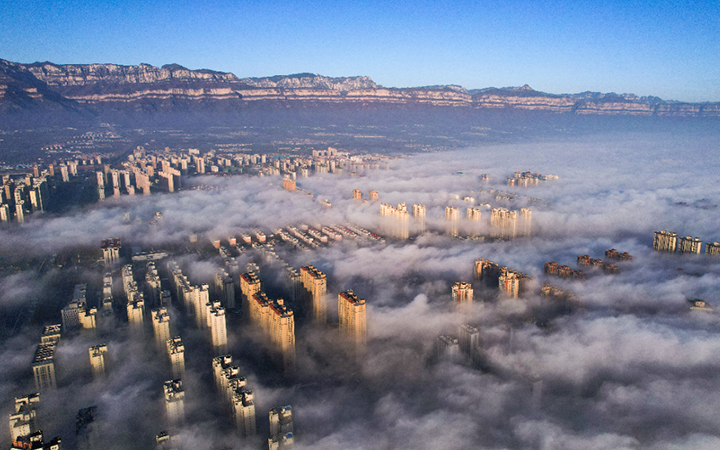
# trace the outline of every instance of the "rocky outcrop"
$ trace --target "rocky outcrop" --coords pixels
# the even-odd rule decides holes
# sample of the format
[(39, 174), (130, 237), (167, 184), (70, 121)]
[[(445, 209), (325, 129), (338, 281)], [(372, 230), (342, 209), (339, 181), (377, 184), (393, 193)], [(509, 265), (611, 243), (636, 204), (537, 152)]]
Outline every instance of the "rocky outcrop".
[(238, 82), (237, 76), (229, 73), (216, 72), (208, 70), (190, 70), (178, 65), (166, 65), (159, 68), (144, 63), (137, 66), (125, 66), (112, 64), (58, 65), (46, 62), (26, 65), (27, 70), (38, 79), (43, 81), (50, 86), (85, 86), (99, 83), (104, 85), (123, 84), (146, 84), (170, 81), (185, 82), (201, 81), (206, 82)]
[(46, 106), (72, 108), (82, 105), (92, 111), (101, 111), (104, 107), (161, 110), (166, 109), (183, 110), (198, 105), (210, 108), (233, 108), (251, 104), (288, 105), (316, 105), (339, 104), (364, 106), (373, 105), (404, 105), (536, 111), (589, 115), (685, 116), (689, 117), (720, 116), (720, 103), (699, 104), (667, 102), (655, 97), (639, 97), (632, 94), (608, 94), (593, 92), (555, 95), (536, 91), (528, 86), (505, 88), (491, 88), (469, 91), (459, 86), (431, 86), (412, 88), (389, 88), (378, 85), (368, 77), (328, 77), (307, 73), (259, 78), (239, 78), (233, 74), (208, 70), (193, 70), (174, 64), (157, 67), (146, 64), (127, 66), (113, 64), (61, 65), (50, 63), (19, 64), (0, 60), (0, 106), (3, 110)]

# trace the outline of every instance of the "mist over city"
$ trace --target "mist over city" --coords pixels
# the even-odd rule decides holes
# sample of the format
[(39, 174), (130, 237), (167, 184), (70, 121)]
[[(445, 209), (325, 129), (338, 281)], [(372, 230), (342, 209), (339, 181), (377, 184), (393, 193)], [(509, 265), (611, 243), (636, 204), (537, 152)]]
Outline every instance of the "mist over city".
[(376, 450), (515, 450), (714, 450), (720, 448), (720, 226), (720, 42), (718, 5), (688, 2), (394, 2), (333, 3), (324, 0), (263, 2), (48, 2), (30, 1), (0, 3), (0, 366), (0, 410), (9, 425), (0, 427), (0, 446), (14, 450)]
[[(719, 219), (715, 133), (675, 130), (671, 133), (630, 132), (507, 143), (487, 143), (462, 149), (380, 157), (378, 167), (356, 173), (314, 173), (297, 181), (295, 193), (283, 187), (283, 176), (192, 176), (179, 192), (113, 197), (59, 214), (30, 214), (21, 226), (2, 228), (2, 252), (7, 260), (43, 267), (3, 275), (1, 300), (5, 319), (2, 393), (5, 398), (34, 390), (34, 380), (28, 374), (42, 324), (60, 320), (59, 311), (72, 297), (74, 284), (88, 284), (88, 304), (100, 304), (103, 275), (120, 265), (105, 265), (99, 252), (102, 239), (119, 238), (129, 253), (168, 252), (156, 263), (165, 289), (173, 286), (165, 264), (174, 260), (193, 284), (214, 284), (214, 275), (225, 267), (237, 287), (237, 304), (242, 304), (239, 277), (253, 264), (269, 297), (291, 299), (294, 289), (285, 267), (314, 266), (327, 276), (327, 318), (324, 326), (309, 318), (298, 295), (294, 374), (285, 376), (271, 357), (274, 350), (258, 325), (249, 321), (242, 308), (227, 317), (227, 351), (253, 391), (258, 433), (244, 437), (232, 424), (212, 385), (210, 343), (180, 298), (167, 305), (173, 335), (181, 335), (185, 346), (184, 423), (169, 427), (161, 386), (170, 373), (166, 355), (155, 347), (150, 327), (133, 335), (121, 313), (98, 321), (97, 329), (64, 334), (55, 350), (57, 388), (43, 393), (37, 412), (43, 428), (63, 437), (63, 445), (151, 448), (156, 434), (172, 428), (172, 442), (185, 448), (259, 448), (269, 422), (260, 413), (278, 405), (292, 405), (297, 448), (465, 448), (479, 445), (485, 448), (616, 448), (712, 448), (718, 444), (714, 415), (719, 324), (714, 312), (692, 310), (689, 300), (704, 299), (711, 306), (717, 302), (720, 261), (706, 254), (669, 254), (653, 250), (653, 233), (661, 228), (715, 242)], [(355, 359), (351, 343), (339, 339), (338, 306), (332, 295), (351, 290), (367, 301), (367, 328), (362, 359)], [(476, 224), (463, 213), (483, 205), (533, 211), (530, 234), (494, 239), (489, 216)], [(543, 271), (548, 260), (575, 267), (579, 254), (600, 258), (611, 247), (633, 255), (614, 276), (588, 267), (586, 280), (556, 278)], [(346, 224), (372, 231), (381, 241), (358, 237), (312, 246), (280, 239), (283, 228), (313, 229)], [(481, 257), (532, 277), (517, 297), (478, 279), (473, 264)], [(468, 324), (479, 329), (479, 345), (474, 355), (438, 356), (438, 336), (458, 336), (458, 328)], [(409, 217), (407, 239), (397, 235), (396, 219), (381, 216), (380, 205), (425, 205), (425, 220)], [(80, 441), (71, 417), (87, 406), (97, 407), (88, 441)], [(93, 378), (87, 348), (102, 342), (108, 347), (105, 376)], [(506, 177), (523, 170), (558, 176), (527, 187), (507, 185)], [(228, 238), (252, 233), (264, 229), (268, 241), (230, 247)], [(451, 290), (458, 280), (473, 284), (473, 300), (459, 305)], [(541, 295), (543, 282), (573, 293), (572, 303)], [(448, 232), (447, 206), (461, 209), (457, 235)], [(144, 284), (145, 263), (134, 262), (135, 279)], [(114, 280), (113, 294), (125, 302), (120, 280)], [(369, 191), (376, 191), (378, 200), (366, 201)], [(233, 257), (222, 257), (215, 241)]]

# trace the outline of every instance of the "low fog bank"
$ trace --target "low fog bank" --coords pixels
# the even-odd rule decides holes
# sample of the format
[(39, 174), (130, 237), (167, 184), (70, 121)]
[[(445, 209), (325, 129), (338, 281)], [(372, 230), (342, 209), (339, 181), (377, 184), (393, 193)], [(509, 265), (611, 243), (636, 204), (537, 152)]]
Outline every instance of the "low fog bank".
[[(277, 250), (292, 267), (314, 264), (328, 275), (328, 303), (336, 302), (338, 292), (351, 288), (368, 302), (368, 349), (362, 362), (349, 362), (334, 329), (301, 328), (297, 333), (298, 378), (291, 384), (273, 375), (258, 331), (245, 323), (229, 322), (230, 347), (255, 394), (259, 437), (242, 441), (219, 413), (208, 378), (210, 369), (204, 334), (178, 319), (187, 345), (188, 374), (185, 380), (189, 423), (174, 434), (185, 448), (259, 448), (267, 434), (267, 409), (278, 404), (294, 405), (296, 448), (329, 449), (415, 448), (420, 449), (512, 448), (565, 449), (714, 449), (720, 445), (720, 419), (715, 412), (720, 401), (720, 322), (715, 312), (689, 311), (688, 299), (700, 298), (719, 308), (720, 258), (703, 255), (663, 255), (652, 250), (652, 232), (663, 228), (710, 241), (720, 240), (719, 140), (717, 134), (689, 132), (595, 136), (568, 141), (542, 141), (415, 155), (358, 178), (324, 173), (297, 182), (315, 198), (282, 190), (281, 178), (197, 178), (191, 182), (218, 188), (113, 200), (61, 217), (31, 217), (25, 225), (0, 229), (0, 251), (42, 257), (74, 247), (98, 247), (101, 238), (116, 237), (138, 247), (186, 246), (191, 232), (203, 239), (222, 238), (258, 227), (268, 230), (293, 224), (356, 224), (382, 233), (384, 226), (377, 204), (352, 201), (352, 189), (377, 190), (383, 203), (423, 203), (427, 208), (428, 231), (405, 243), (388, 239), (386, 245), (366, 245), (350, 240), (314, 251)], [(61, 388), (43, 398), (40, 419), (48, 436), (59, 434), (72, 443), (74, 413), (81, 407), (97, 404), (109, 448), (152, 448), (153, 435), (165, 428), (161, 400), (167, 369), (151, 345), (129, 337), (121, 327), (106, 336), (113, 362), (106, 380), (90, 380), (86, 351), (92, 340), (83, 334), (63, 340), (58, 350), (62, 366)], [(511, 241), (463, 241), (443, 235), (445, 205), (467, 207), (466, 195), (495, 206), (533, 210), (533, 235)], [(534, 277), (533, 289), (521, 299), (507, 299), (476, 281), (474, 304), (465, 310), (451, 307), (450, 288), (455, 281), (471, 281), (474, 259), (487, 258)], [(30, 364), (40, 326), (20, 324), (0, 347), (3, 407), (8, 410), (13, 396), (32, 391)], [(55, 296), (69, 300), (71, 284), (56, 293), (58, 271), (10, 275), (0, 279), (0, 307), (8, 311)], [(456, 333), (465, 322), (481, 328), (483, 363), (430, 361), (437, 335)], [(578, 254), (600, 259), (610, 247), (631, 253), (634, 261), (618, 263), (621, 273), (611, 276), (589, 268), (587, 281), (562, 280), (544, 275), (543, 263), (552, 260), (575, 268)], [(219, 257), (192, 255), (177, 259), (193, 283), (208, 282), (222, 261)], [(538, 294), (542, 282), (551, 282), (574, 293), (583, 305), (569, 314)], [(519, 169), (560, 177), (532, 188), (509, 187), (499, 183)], [(98, 282), (102, 268), (72, 275), (72, 282)], [(284, 292), (269, 266), (262, 265), (267, 289)], [(237, 259), (241, 266), (262, 258), (250, 250)], [(512, 200), (498, 200), (490, 188), (520, 195)], [(488, 173), (491, 183), (480, 182), (479, 175)], [(325, 198), (333, 204), (329, 210), (320, 205)], [(156, 210), (163, 220), (150, 224)]]

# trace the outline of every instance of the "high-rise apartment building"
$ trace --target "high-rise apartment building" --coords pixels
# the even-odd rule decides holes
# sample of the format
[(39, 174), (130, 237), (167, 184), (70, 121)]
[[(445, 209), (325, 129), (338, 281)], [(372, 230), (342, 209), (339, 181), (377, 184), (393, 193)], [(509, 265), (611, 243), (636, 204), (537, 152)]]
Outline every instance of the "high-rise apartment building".
[(254, 399), (254, 394), (252, 390), (242, 389), (238, 389), (233, 391), (233, 395), (231, 401), (231, 405), (236, 427), (240, 432), (243, 437), (247, 437), (256, 435), (256, 417)]
[(702, 250), (702, 241), (698, 238), (694, 238), (690, 236), (682, 237), (680, 236), (677, 251), (678, 249), (678, 253), (685, 254), (683, 253), (696, 254), (700, 254)]
[(146, 271), (145, 278), (147, 298), (148, 298), (150, 304), (154, 306), (162, 306), (160, 300), (162, 289), (161, 279), (156, 266), (154, 262), (148, 262), (146, 265)]
[(301, 278), (306, 294), (306, 304), (308, 308), (310, 316), (314, 323), (323, 325), (327, 323), (327, 307), (325, 297), (327, 286), (327, 280), (325, 274), (310, 264), (309, 266), (301, 267)]
[(297, 190), (297, 186), (296, 181), (286, 176), (283, 180), (283, 188), (288, 191), (293, 192)]
[(504, 293), (506, 297), (513, 298), (518, 298), (523, 290), (523, 283), (527, 281), (528, 277), (524, 274), (511, 269), (502, 268), (499, 278), (499, 290)]
[(269, 450), (292, 449), (294, 445), (294, 430), (292, 412), (292, 408), (289, 404), (285, 406), (278, 406), (271, 408), (269, 412), (270, 434), (268, 441)]
[(460, 354), (459, 339), (446, 335), (442, 335), (437, 338), (436, 342), (435, 351), (435, 356), (437, 360), (448, 359), (454, 360), (458, 358)]
[(89, 329), (95, 329), (97, 324), (96, 321), (97, 308), (93, 308), (87, 309), (86, 298), (86, 293), (87, 285), (83, 284), (75, 285), (73, 297), (69, 304), (61, 310), (61, 314), (63, 327), (66, 331), (78, 328)]
[(663, 230), (661, 231), (656, 231), (654, 234), (653, 249), (657, 251), (668, 252), (673, 253), (676, 251), (678, 242), (678, 236), (676, 233)]
[(294, 313), (284, 303), (282, 299), (277, 299), (269, 304), (270, 322), (270, 337), (280, 364), (283, 369), (283, 373), (287, 376), (294, 374), (296, 353), (295, 348), (295, 330)]
[(40, 397), (40, 393), (34, 393), (27, 396), (15, 398), (14, 408), (14, 412), (9, 415), (9, 424), (11, 439), (12, 442), (18, 442), (20, 438), (29, 436), (38, 431), (37, 416), (36, 409), (39, 403)]
[(93, 377), (99, 378), (105, 375), (106, 371), (107, 358), (108, 350), (107, 344), (102, 344), (89, 347), (89, 355)]
[(227, 350), (227, 327), (226, 322), (225, 309), (221, 306), (220, 302), (213, 302), (206, 305), (207, 311), (207, 325), (210, 331), (212, 345), (215, 354), (224, 354)]
[(368, 196), (370, 201), (374, 201), (379, 199), (379, 195), (377, 191), (373, 190), (370, 190)]
[[(227, 394), (227, 390), (229, 386), (229, 380), (233, 377), (239, 376), (239, 367), (233, 365), (233, 360), (232, 355), (228, 354), (213, 357), (212, 364), (213, 372), (216, 389), (226, 402), (230, 398)], [(234, 371), (233, 367), (238, 368)]]
[(167, 341), (171, 338), (170, 321), (170, 317), (166, 307), (161, 307), (152, 310), (151, 315), (154, 335), (157, 348), (161, 350), (167, 347)]
[(526, 236), (530, 236), (532, 233), (532, 211), (527, 208), (520, 208), (520, 234)]
[(226, 308), (231, 310), (235, 309), (235, 286), (232, 278), (225, 269), (221, 269), (217, 271), (214, 278), (215, 286), (215, 293), (217, 297)]
[(185, 415), (184, 404), (184, 391), (181, 379), (173, 379), (165, 382), (163, 387), (164, 391), (165, 404), (168, 423), (173, 426), (180, 425), (184, 420)]
[(41, 337), (41, 344), (56, 344), (60, 341), (61, 337), (61, 324), (53, 324), (55, 325), (44, 326), (43, 333)]
[(239, 374), (239, 367), (232, 364), (232, 355), (223, 355), (213, 358), (213, 369), (216, 387), (223, 401), (229, 408), (233, 418), (233, 422), (243, 436), (252, 436), (256, 434), (256, 423), (254, 399), (253, 392), (246, 387), (247, 380)]
[(365, 299), (358, 298), (352, 291), (348, 291), (338, 294), (338, 300), (339, 328), (341, 334), (354, 343), (356, 350), (362, 352), (364, 349), (367, 338), (366, 305)]
[(54, 361), (55, 343), (41, 344), (38, 345), (32, 364), (36, 389), (40, 391), (56, 388), (56, 381)]
[(102, 302), (101, 306), (103, 313), (113, 313), (113, 293), (112, 295), (113, 279), (111, 273), (108, 272), (104, 275), (103, 280)]
[(447, 224), (447, 234), (451, 236), (457, 236), (458, 234), (459, 208), (451, 206), (447, 206), (445, 209), (445, 213)]
[(459, 326), (459, 337), (458, 342), (460, 351), (468, 357), (473, 358), (476, 356), (476, 350), (481, 347), (480, 333), (478, 328), (467, 324)]
[(484, 282), (487, 286), (493, 287), (498, 286), (499, 279), (501, 271), (501, 268), (498, 264), (483, 258), (477, 258), (474, 264), (474, 276), (476, 280)]
[(118, 261), (120, 257), (119, 252), (121, 248), (121, 238), (111, 238), (109, 239), (103, 239), (101, 242), (101, 247), (103, 254), (103, 258), (106, 266), (114, 263)]
[(167, 352), (170, 360), (173, 379), (183, 378), (185, 370), (184, 349), (184, 345), (180, 337), (176, 336), (166, 341)]
[(491, 210), (491, 218), (492, 236), (495, 237), (505, 239), (512, 239), (516, 237), (517, 231), (517, 222), (518, 220), (517, 211), (510, 211), (505, 208), (495, 208)]
[(133, 300), (128, 302), (126, 306), (128, 321), (130, 328), (135, 332), (141, 332), (143, 328), (144, 320), (144, 298), (141, 293), (140, 295), (134, 296)]
[(426, 209), (425, 205), (419, 204), (413, 204), (413, 216), (417, 221), (421, 229), (421, 233), (425, 231), (425, 225)]
[(250, 304), (253, 296), (261, 291), (261, 282), (254, 272), (249, 272), (240, 276), (240, 285), (243, 303), (243, 314), (248, 318), (251, 311)]
[(466, 209), (466, 216), (468, 220), (475, 221), (480, 221), (482, 216), (482, 208), (477, 208), (471, 207)]
[(720, 255), (720, 242), (714, 242), (710, 243), (706, 243), (706, 254), (715, 256), (716, 255)]
[(352, 192), (353, 199), (358, 200), (362, 200), (362, 192), (358, 189), (354, 189)]
[(459, 304), (471, 304), (473, 300), (473, 291), (472, 287), (469, 283), (462, 281), (455, 283), (452, 287), (452, 299), (454, 303)]
[(167, 264), (171, 275), (171, 282), (175, 290), (178, 299), (182, 299), (187, 312), (195, 317), (196, 326), (201, 329), (207, 327), (206, 306), (209, 301), (209, 288), (207, 284), (199, 285), (191, 285), (186, 277), (179, 268), (176, 262), (171, 261)]
[(250, 321), (260, 327), (269, 339), (274, 355), (279, 361), (285, 374), (289, 376), (294, 372), (295, 358), (295, 327), (293, 311), (287, 307), (282, 299), (270, 300), (265, 293), (259, 292), (252, 297), (250, 304)]
[(74, 289), (73, 297), (70, 303), (61, 310), (62, 323), (63, 327), (66, 331), (71, 329), (81, 327), (80, 319), (80, 315), (84, 313), (86, 302), (86, 291), (87, 285), (76, 285)]

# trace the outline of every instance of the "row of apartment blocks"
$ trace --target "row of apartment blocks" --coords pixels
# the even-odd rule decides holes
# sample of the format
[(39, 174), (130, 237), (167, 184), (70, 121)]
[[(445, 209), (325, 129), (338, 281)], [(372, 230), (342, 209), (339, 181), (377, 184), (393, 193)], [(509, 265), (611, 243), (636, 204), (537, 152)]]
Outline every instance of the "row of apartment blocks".
[[(554, 261), (544, 263), (544, 273), (562, 278), (567, 278), (584, 280), (587, 279), (587, 274), (582, 270), (576, 270), (564, 265), (561, 265)], [(585, 267), (595, 267), (600, 268), (605, 274), (619, 274), (619, 266), (614, 263), (606, 262), (601, 259), (594, 259), (589, 255), (579, 255), (577, 258), (577, 265)], [(604, 252), (606, 258), (624, 261), (632, 261), (632, 256), (626, 252), (619, 252), (615, 249), (609, 249)]]
[(542, 181), (542, 182), (550, 180), (557, 180), (559, 177), (555, 175), (544, 175), (537, 173), (533, 173), (530, 171), (520, 171), (514, 173), (513, 176), (507, 178), (507, 185), (512, 186), (527, 187), (537, 185)]
[(436, 339), (434, 351), (434, 360), (439, 361), (448, 360), (453, 361), (457, 361), (463, 356), (473, 362), (477, 362), (480, 356), (482, 344), (479, 328), (469, 324), (465, 324), (458, 327), (458, 337), (447, 335), (441, 335)]
[[(294, 429), (292, 409), (290, 405), (272, 407), (269, 412), (269, 424), (270, 436), (268, 439), (268, 450), (274, 450), (290, 449), (294, 448)], [(155, 450), (176, 450), (181, 447), (175, 445), (175, 440), (169, 432), (164, 431), (157, 434), (155, 438), (156, 445)], [(243, 409), (250, 413), (249, 408), (254, 408), (254, 404), (246, 401)], [(241, 433), (244, 431), (240, 429)]]
[[(673, 253), (679, 253), (700, 254), (702, 251), (702, 241), (698, 238), (689, 236), (683, 237), (678, 237), (677, 233), (662, 230), (654, 232), (653, 249), (657, 251)], [(706, 243), (705, 252), (708, 255), (720, 255), (720, 242)]]
[[(519, 235), (530, 236), (532, 228), (532, 213), (530, 209), (524, 207), (519, 211), (510, 211), (504, 208), (495, 208), (491, 210), (490, 223), (492, 237), (503, 239), (513, 239)], [(407, 239), (409, 235), (409, 220), (410, 214), (404, 201), (395, 207), (389, 204), (381, 203), (380, 208), (381, 217), (387, 218), (385, 232), (399, 239)], [(456, 237), (459, 233), (460, 208), (448, 205), (445, 209), (445, 219), (447, 223), (446, 231), (448, 235)], [(479, 230), (473, 226), (482, 220), (482, 208), (468, 207), (465, 215), (470, 224), (470, 228), (474, 228), (469, 232), (474, 236), (479, 236)], [(426, 205), (414, 204), (412, 208), (412, 215), (420, 225), (421, 231), (425, 231)]]
[(34, 176), (30, 174), (21, 179), (14, 179), (7, 175), (3, 175), (3, 180), (2, 189), (0, 189), (0, 222), (9, 222), (14, 220), (19, 223), (24, 223), (26, 215), (39, 212), (44, 212), (49, 208), (50, 196), (49, 183), (48, 178), (49, 174), (45, 172), (43, 174)]
[(556, 276), (562, 278), (569, 278), (573, 279), (586, 280), (587, 276), (582, 270), (578, 270), (572, 269), (566, 265), (561, 265), (554, 261), (544, 263), (544, 272), (549, 275)]
[(254, 397), (253, 391), (247, 388), (247, 379), (241, 375), (239, 366), (233, 364), (233, 360), (231, 355), (223, 355), (213, 358), (212, 365), (216, 389), (226, 412), (228, 412), (235, 426), (243, 437), (256, 436), (256, 415)]
[(176, 298), (181, 299), (188, 314), (194, 316), (196, 325), (198, 329), (209, 331), (211, 341), (215, 354), (221, 354), (227, 352), (227, 333), (226, 310), (219, 301), (211, 301), (209, 297), (209, 288), (208, 284), (193, 285), (183, 273), (175, 261), (170, 261), (167, 266), (171, 276), (171, 283), (176, 292)]
[[(370, 190), (368, 194), (368, 201), (378, 201), (379, 199), (379, 194), (378, 192), (374, 190)], [(354, 189), (352, 192), (352, 198), (355, 200), (362, 200), (362, 192), (358, 189)]]
[(498, 264), (484, 258), (477, 258), (474, 264), (474, 278), (479, 281), (483, 281), (488, 287), (498, 287), (505, 296), (511, 298), (517, 298), (528, 290), (529, 283), (534, 279), (521, 272), (506, 267), (502, 267)]
[[(285, 374), (289, 376), (294, 372), (295, 356), (295, 314), (282, 299), (272, 300), (263, 292), (260, 280), (253, 272), (241, 275), (240, 282), (244, 307), (249, 321), (257, 325), (264, 331), (276, 357)], [(325, 298), (327, 291), (327, 276), (322, 272), (312, 265), (302, 267), (299, 273), (291, 281), (302, 287), (300, 296), (307, 317), (316, 325), (324, 326), (327, 322), (327, 307)], [(338, 294), (339, 330), (361, 352), (366, 340), (366, 301), (357, 297), (351, 290)]]
[(619, 273), (619, 268), (616, 264), (612, 263), (607, 263), (600, 259), (594, 259), (589, 255), (581, 255), (577, 257), (577, 261), (578, 265), (594, 267), (598, 267), (604, 272), (610, 274), (615, 274)]

